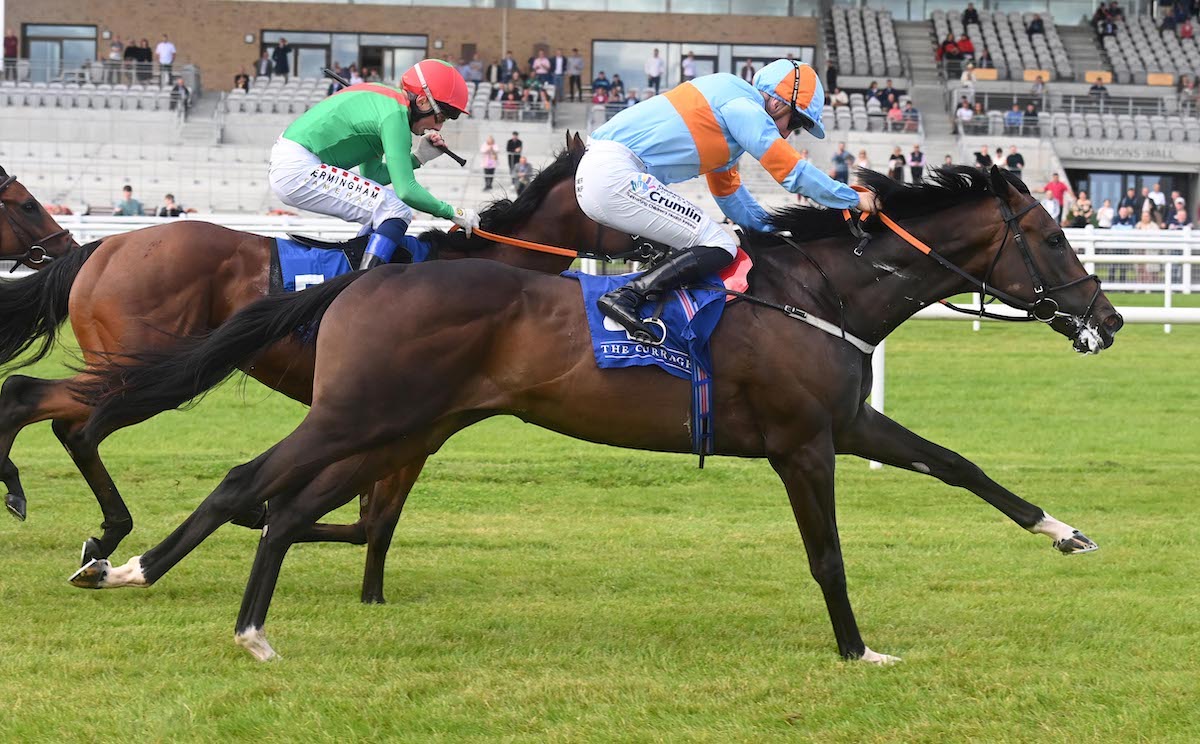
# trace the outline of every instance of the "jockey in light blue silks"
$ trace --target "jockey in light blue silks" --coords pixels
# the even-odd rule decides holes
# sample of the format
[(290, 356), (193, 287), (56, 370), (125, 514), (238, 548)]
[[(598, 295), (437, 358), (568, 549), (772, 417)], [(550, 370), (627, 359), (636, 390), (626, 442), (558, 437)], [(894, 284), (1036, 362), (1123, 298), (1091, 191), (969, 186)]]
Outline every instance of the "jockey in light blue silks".
[(668, 259), (598, 301), (600, 309), (641, 341), (657, 338), (636, 314), (638, 305), (663, 291), (706, 277), (731, 262), (737, 253), (736, 240), (698, 207), (665, 186), (703, 175), (722, 212), (737, 224), (758, 231), (770, 231), (770, 216), (742, 185), (736, 164), (742, 153), (751, 153), (787, 191), (804, 195), (828, 207), (875, 210), (874, 194), (860, 194), (801, 158), (785, 139), (791, 131), (803, 129), (823, 139), (822, 116), (824, 89), (811, 65), (781, 58), (759, 70), (752, 83), (725, 72), (700, 77), (622, 111), (592, 133), (577, 172), (576, 189), (579, 205), (589, 218), (611, 228), (654, 240), (675, 249)]

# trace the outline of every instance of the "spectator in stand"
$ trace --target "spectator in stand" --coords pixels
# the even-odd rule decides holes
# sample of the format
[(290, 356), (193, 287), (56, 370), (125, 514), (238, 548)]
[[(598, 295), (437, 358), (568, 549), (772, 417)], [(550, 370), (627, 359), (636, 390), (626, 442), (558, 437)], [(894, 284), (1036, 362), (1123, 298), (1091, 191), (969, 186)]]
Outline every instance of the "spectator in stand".
[(912, 152), (909, 154), (908, 161), (910, 172), (910, 182), (915, 185), (922, 182), (925, 163), (925, 157), (918, 144), (913, 146)]
[(911, 100), (905, 102), (903, 111), (904, 129), (905, 132), (917, 132), (919, 128), (920, 118), (920, 111), (916, 109)]
[(187, 118), (187, 113), (190, 108), (192, 102), (190, 89), (186, 85), (183, 77), (176, 77), (170, 92), (169, 105), (170, 110), (179, 110), (184, 120)]
[(500, 65), (503, 80), (511, 80), (514, 73), (519, 73), (520, 69), (518, 64), (514, 58), (511, 51), (507, 51)]
[(987, 134), (988, 121), (986, 112), (984, 111), (982, 102), (978, 101), (974, 103), (973, 109), (972, 126), (974, 131), (979, 134)]
[(1023, 118), (1024, 132), (1026, 136), (1040, 136), (1039, 118), (1037, 106), (1030, 102), (1026, 107)]
[(592, 104), (606, 104), (609, 100), (609, 88), (599, 88), (593, 87)]
[(1150, 211), (1144, 211), (1141, 215), (1140, 220), (1135, 224), (1135, 229), (1140, 230), (1156, 231), (1161, 229), (1158, 223), (1154, 220), (1152, 210)]
[(964, 32), (957, 41), (957, 45), (964, 58), (973, 61), (975, 54), (975, 48), (972, 41), (968, 35)]
[(1035, 97), (1041, 98), (1046, 93), (1046, 85), (1044, 79), (1041, 75), (1036, 76), (1035, 81), (1031, 88), (1030, 94)]
[(830, 91), (837, 88), (837, 84), (839, 71), (836, 61), (832, 58), (828, 58), (826, 62), (825, 79), (825, 90)]
[(538, 49), (537, 53), (531, 64), (532, 73), (538, 82), (544, 85), (552, 83), (553, 79), (551, 71), (551, 61), (546, 55), (544, 49)]
[(148, 38), (142, 38), (136, 50), (135, 74), (139, 82), (145, 83), (150, 81), (153, 77), (153, 52), (150, 47)]
[(1160, 32), (1166, 33), (1169, 32), (1175, 32), (1177, 23), (1173, 15), (1167, 14), (1162, 19), (1159, 28)]
[(581, 81), (584, 68), (584, 61), (577, 48), (573, 48), (567, 62), (569, 94), (568, 96), (571, 100), (582, 101), (582, 86)]
[(1177, 25), (1178, 37), (1182, 40), (1194, 38), (1194, 28), (1192, 20), (1190, 18), (1186, 18)]
[(975, 68), (974, 64), (968, 62), (960, 77), (960, 86), (963, 96), (973, 104), (975, 100), (975, 85), (976, 81)]
[(954, 165), (954, 160), (952, 154), (947, 154), (944, 158), (943, 167), (949, 167)]
[(1064, 203), (1064, 196), (1070, 193), (1070, 189), (1067, 183), (1063, 182), (1058, 172), (1052, 173), (1050, 182), (1045, 185), (1043, 189), (1046, 193), (1051, 194), (1060, 207), (1060, 213)]
[(1127, 207), (1132, 211), (1140, 213), (1141, 208), (1141, 204), (1136, 195), (1136, 190), (1132, 187), (1127, 189), (1126, 195), (1122, 196), (1118, 203), (1118, 209)]
[(1113, 220), (1112, 229), (1132, 229), (1136, 223), (1133, 217), (1133, 212), (1131, 207), (1123, 206), (1118, 208), (1118, 216)]
[[(254, 71), (255, 77), (269, 77), (273, 74), (274, 65), (269, 51), (263, 50), (259, 59), (255, 61)], [(127, 48), (127, 56), (129, 51)]]
[[(516, 84), (509, 82), (505, 86), (501, 96), (502, 118), (506, 119), (515, 120), (519, 117), (519, 113), (523, 94)], [(512, 169), (512, 165), (510, 162), (510, 173)]]
[(610, 100), (624, 101), (625, 96), (625, 86), (619, 74), (614, 74), (612, 78), (609, 93)]
[(1005, 164), (1009, 171), (1013, 173), (1016, 177), (1021, 178), (1025, 163), (1023, 156), (1019, 153), (1016, 145), (1011, 145), (1010, 151), (1005, 160)]
[(471, 72), (470, 65), (465, 57), (461, 58), (456, 68), (465, 81), (469, 81), (469, 76)]
[(169, 40), (168, 35), (164, 33), (160, 41), (157, 45), (154, 53), (159, 65), (161, 78), (164, 83), (171, 82), (171, 77), (173, 62), (177, 52), (175, 45)]
[(568, 60), (562, 49), (558, 49), (554, 57), (551, 58), (551, 70), (552, 78), (555, 89), (555, 100), (560, 101), (566, 99), (566, 83), (569, 65)]
[(1098, 79), (1089, 87), (1088, 95), (1101, 103), (1106, 102), (1109, 92), (1105, 85)]
[(696, 64), (695, 57), (693, 52), (689, 52), (681, 62), (681, 76), (683, 82), (691, 82), (696, 76)]
[[(485, 68), (484, 75), (484, 79), (493, 86), (500, 85), (505, 79), (501, 67), (501, 61), (497, 58)], [(493, 91), (492, 98), (494, 99), (497, 97)]]
[(899, 91), (895, 88), (892, 79), (887, 79), (883, 88), (879, 89), (879, 100), (886, 105), (892, 97), (898, 99), (900, 95)]
[(124, 49), (122, 57), (123, 77), (129, 84), (140, 82), (140, 72), (138, 65), (141, 55), (140, 46), (134, 39), (130, 39)]
[(965, 27), (972, 24), (979, 25), (980, 22), (978, 13), (972, 1), (967, 6), (966, 10), (963, 11), (961, 18), (963, 27)]
[(888, 175), (891, 179), (900, 183), (904, 183), (904, 170), (906, 163), (906, 159), (900, 146), (895, 146), (889, 159)]
[(1034, 13), (1026, 29), (1027, 35), (1031, 37), (1034, 35), (1044, 35), (1045, 31), (1044, 22), (1038, 13)]
[(1067, 216), (1063, 222), (1064, 227), (1081, 228), (1086, 227), (1090, 225), (1095, 226), (1097, 222), (1097, 217), (1093, 209), (1093, 206), (1085, 191), (1080, 191), (1078, 197)]
[(959, 75), (961, 71), (961, 67), (964, 56), (952, 34), (950, 34), (940, 47), (937, 54), (937, 59), (943, 63), (946, 74), (949, 79)]
[(1110, 16), (1106, 14), (1100, 21), (1097, 27), (1098, 32), (1101, 37), (1111, 36), (1115, 36), (1117, 28), (1115, 20)]
[(958, 124), (959, 131), (963, 134), (969, 134), (971, 131), (971, 123), (974, 117), (974, 112), (969, 103), (964, 98), (960, 103), (955, 112), (955, 118)]
[(593, 81), (591, 87), (594, 95), (598, 91), (602, 91), (606, 101), (611, 85), (610, 81), (607, 78), (604, 71), (600, 70)]
[(1062, 206), (1058, 200), (1054, 198), (1051, 192), (1046, 191), (1043, 198), (1040, 203), (1056, 224), (1060, 221)]
[(133, 190), (131, 185), (126, 184), (122, 190), (122, 198), (115, 206), (112, 213), (115, 216), (142, 216), (144, 207), (141, 202), (133, 197)]
[(518, 198), (531, 181), (533, 174), (532, 167), (528, 162), (526, 157), (522, 155), (519, 160), (513, 173), (513, 178)]
[(348, 69), (349, 76), (348, 79), (351, 85), (357, 85), (362, 84), (364, 80), (356, 64), (352, 63)]
[(830, 95), (831, 106), (835, 108), (841, 106), (849, 106), (849, 98), (847, 93), (839, 88), (835, 88)]
[(103, 64), (105, 74), (104, 81), (110, 84), (119, 84), (121, 81), (120, 77), (123, 57), (124, 46), (118, 37), (114, 35), (110, 41), (108, 54)]
[(1150, 197), (1150, 191), (1148, 187), (1143, 187), (1138, 200), (1139, 205), (1138, 209), (1135, 213), (1135, 216), (1142, 214), (1150, 214), (1153, 221), (1158, 222), (1158, 210), (1154, 202)]
[(1101, 229), (1108, 229), (1112, 227), (1114, 216), (1114, 210), (1109, 199), (1105, 199), (1096, 213), (1096, 226)]
[(1181, 208), (1176, 210), (1167, 220), (1166, 227), (1169, 230), (1179, 230), (1191, 227), (1186, 209)]
[(1161, 189), (1161, 184), (1157, 182), (1153, 184), (1148, 196), (1154, 204), (1156, 209), (1160, 211), (1160, 213), (1164, 211), (1167, 203), (1167, 196)]
[(632, 106), (639, 102), (639, 91), (635, 88), (631, 88), (627, 93), (624, 100), (625, 109)]
[(475, 90), (482, 81), (485, 67), (479, 53), (474, 53), (468, 67), (468, 74), (464, 79), (471, 84), (472, 90)]
[(160, 217), (178, 217), (186, 211), (181, 206), (176, 203), (174, 195), (170, 193), (165, 194), (163, 203), (156, 211), (155, 216)]
[(378, 67), (371, 67), (369, 68), (365, 68), (365, 82), (383, 82)]
[(976, 55), (975, 62), (978, 69), (991, 69), (995, 66), (991, 56), (987, 49), (985, 48)]
[(489, 135), (480, 149), (481, 157), (481, 164), (484, 174), (484, 191), (492, 191), (494, 176), (498, 160), (498, 149), (493, 136)]
[(235, 76), (233, 85), (234, 89), (241, 89), (249, 93), (249, 87), (250, 79), (244, 68), (242, 68), (239, 73)]
[(849, 183), (849, 170), (850, 166), (854, 161), (853, 155), (846, 151), (846, 142), (839, 142), (836, 147), (836, 151), (831, 158), (833, 165), (833, 178), (838, 181), (845, 183)]
[(1186, 202), (1179, 191), (1172, 191), (1171, 198), (1171, 202), (1175, 209), (1184, 209), (1186, 212)]
[(860, 149), (857, 157), (852, 161), (856, 168), (860, 168), (870, 170), (872, 169), (866, 149)]
[(993, 163), (1002, 168), (1006, 168), (1006, 164), (1005, 159), (1002, 148), (997, 147), (994, 154), (993, 159)]
[(993, 163), (988, 147), (986, 145), (982, 145), (978, 151), (974, 155), (975, 165), (982, 170), (987, 170)]
[(747, 58), (739, 70), (739, 76), (744, 80), (751, 83), (756, 72), (752, 59)]
[(286, 82), (290, 72), (290, 59), (293, 49), (287, 42), (286, 38), (281, 37), (272, 51), (272, 60), (274, 64), (274, 74), (282, 76)]
[[(656, 48), (652, 51), (652, 56), (646, 60), (644, 67), (644, 71), (647, 77), (647, 87), (652, 90), (655, 96), (659, 93), (662, 81), (662, 77), (665, 71), (665, 61), (660, 55), (660, 50)], [(614, 74), (614, 80), (618, 77)]]
[(513, 173), (522, 153), (523, 143), (519, 137), (518, 132), (514, 131), (510, 139), (506, 144), (506, 148), (508, 167), (511, 175)]
[(883, 103), (886, 99), (885, 97), (881, 96), (879, 87), (877, 81), (871, 81), (869, 84), (867, 89), (864, 93), (864, 99), (867, 101), (874, 99), (881, 103)]
[[(330, 83), (327, 87), (327, 96), (331, 96), (343, 89), (346, 87), (336, 80), (330, 77)], [(334, 61), (332, 70), (335, 74), (344, 79), (348, 78), (345, 70), (338, 61)]]
[(1012, 136), (1020, 136), (1022, 133), (1022, 128), (1024, 117), (1019, 104), (1014, 102), (1010, 111), (1006, 112), (1004, 118), (1005, 134)]
[(904, 126), (903, 122), (904, 118), (904, 113), (897, 102), (893, 101), (886, 114), (887, 128), (889, 132), (898, 132), (902, 130)]
[(19, 38), (11, 28), (6, 30), (3, 42), (3, 51), (4, 79), (7, 81), (17, 81), (17, 61), (19, 53)]

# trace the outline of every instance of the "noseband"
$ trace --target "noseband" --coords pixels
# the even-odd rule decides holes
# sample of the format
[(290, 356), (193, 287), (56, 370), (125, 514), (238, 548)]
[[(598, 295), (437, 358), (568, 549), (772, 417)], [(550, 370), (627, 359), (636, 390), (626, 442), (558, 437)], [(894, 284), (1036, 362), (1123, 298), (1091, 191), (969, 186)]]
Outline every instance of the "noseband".
[[(941, 303), (954, 311), (979, 317), (1016, 322), (1038, 321), (1048, 323), (1059, 317), (1075, 318), (1081, 321), (1090, 316), (1101, 292), (1101, 284), (1097, 275), (1092, 274), (1058, 285), (1047, 287), (1031, 251), (1019, 221), (1023, 216), (1041, 204), (1034, 200), (1014, 213), (1001, 196), (996, 195), (1001, 215), (1005, 223), (1005, 234), (982, 280), (977, 278), (933, 250), (882, 212), (876, 213), (881, 221), (906, 243), (932, 258), (945, 268), (959, 275), (981, 296), (978, 310), (959, 307), (946, 302)], [(989, 282), (1001, 255), (1008, 242), (1010, 234), (1021, 253), (1023, 261), (1029, 273), (1035, 297), (1032, 301), (1025, 300), (997, 289)], [(1058, 302), (1050, 295), (1091, 280), (1096, 281), (1096, 288), (1083, 314), (1075, 315), (1061, 311)], [(985, 308), (985, 298), (997, 299), (1009, 306), (1025, 311), (1028, 315), (1016, 317), (987, 312)], [(854, 236), (861, 238), (855, 253), (859, 256), (870, 237), (855, 221), (848, 210), (842, 210)], [(859, 220), (867, 218), (864, 213)]]
[(63, 229), (47, 235), (40, 239), (34, 239), (31, 233), (21, 225), (19, 221), (15, 218), (12, 211), (3, 201), (3, 192), (17, 180), (16, 175), (10, 175), (0, 181), (0, 212), (7, 220), (15, 233), (30, 239), (30, 245), (23, 254), (11, 257), (15, 262), (10, 272), (15, 271), (16, 267), (23, 263), (33, 267), (53, 261), (55, 257), (48, 252), (44, 245), (50, 241), (70, 234), (69, 230)]

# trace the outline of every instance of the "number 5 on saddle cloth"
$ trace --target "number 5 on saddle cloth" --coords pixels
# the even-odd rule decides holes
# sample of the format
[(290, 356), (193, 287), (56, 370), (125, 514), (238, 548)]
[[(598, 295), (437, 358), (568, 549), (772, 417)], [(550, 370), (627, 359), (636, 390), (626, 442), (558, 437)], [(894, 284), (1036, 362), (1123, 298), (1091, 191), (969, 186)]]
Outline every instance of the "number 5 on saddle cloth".
[[(321, 283), (351, 271), (360, 264), (369, 236), (362, 235), (345, 242), (327, 242), (300, 236), (276, 239), (271, 251), (269, 293), (296, 292)], [(392, 263), (418, 263), (432, 258), (432, 246), (411, 236), (406, 236), (405, 240), (393, 257)]]

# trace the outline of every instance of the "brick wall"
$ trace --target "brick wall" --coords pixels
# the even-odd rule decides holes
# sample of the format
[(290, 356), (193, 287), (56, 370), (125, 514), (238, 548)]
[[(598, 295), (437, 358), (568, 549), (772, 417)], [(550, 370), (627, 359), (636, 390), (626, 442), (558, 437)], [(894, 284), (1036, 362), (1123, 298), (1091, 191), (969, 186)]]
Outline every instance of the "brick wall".
[[(264, 29), (334, 32), (421, 34), (444, 41), (443, 50), (428, 50), (431, 56), (457, 57), (463, 44), (474, 43), (485, 62), (500, 56), (505, 12), (497, 9), (399, 7), (386, 5), (273, 2), (232, 2), (228, 0), (186, 0), (179, 2), (136, 0), (7, 0), (5, 24), (19, 30), (26, 23), (90, 24), (124, 39), (147, 37), (153, 47), (166, 32), (180, 50), (175, 64), (196, 64), (201, 70), (206, 87), (227, 88), (240, 68), (250, 67), (259, 54), (258, 33)], [(508, 45), (518, 60), (526, 60), (536, 44), (579, 50), (588, 58), (593, 39), (649, 40), (818, 46), (818, 19), (806, 18), (507, 10)], [(253, 33), (256, 42), (247, 45), (242, 37)], [(107, 53), (105, 42), (98, 40), (98, 52)]]

